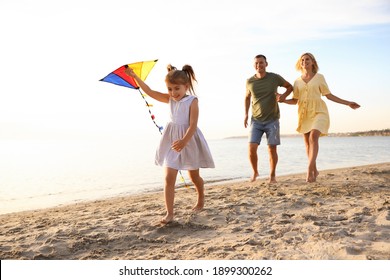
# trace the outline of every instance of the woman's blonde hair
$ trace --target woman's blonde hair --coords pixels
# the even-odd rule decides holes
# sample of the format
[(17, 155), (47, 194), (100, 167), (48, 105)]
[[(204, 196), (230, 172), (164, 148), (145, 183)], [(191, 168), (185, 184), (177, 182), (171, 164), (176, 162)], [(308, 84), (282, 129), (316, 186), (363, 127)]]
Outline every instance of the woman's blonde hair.
[(189, 90), (190, 94), (195, 95), (194, 85), (194, 81), (197, 82), (193, 68), (189, 65), (184, 65), (181, 70), (176, 70), (178, 69), (170, 64), (167, 67), (168, 73), (166, 77), (165, 81), (170, 83), (173, 84), (185, 85), (189, 85)]
[(304, 55), (308, 56), (312, 59), (313, 63), (312, 68), (313, 73), (317, 73), (319, 69), (317, 62), (313, 54), (307, 52), (307, 53), (302, 54), (296, 63), (295, 67), (296, 69), (297, 70), (302, 72), (303, 69), (302, 64), (302, 59)]

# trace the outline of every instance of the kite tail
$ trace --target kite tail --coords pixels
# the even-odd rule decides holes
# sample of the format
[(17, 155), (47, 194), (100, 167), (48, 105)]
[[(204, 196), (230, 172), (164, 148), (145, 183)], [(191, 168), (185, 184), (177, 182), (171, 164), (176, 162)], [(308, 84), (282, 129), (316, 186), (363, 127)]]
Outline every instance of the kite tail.
[(190, 186), (187, 185), (185, 180), (181, 172), (181, 170), (179, 170), (179, 175), (180, 173), (181, 181), (185, 184), (183, 185), (187, 188)]
[[(139, 88), (138, 89), (138, 90), (141, 96), (145, 102), (152, 120), (154, 124), (158, 129), (161, 135), (162, 135), (162, 133), (163, 127), (158, 125), (155, 121), (155, 117), (152, 113), (150, 109), (151, 105), (149, 104)], [(181, 172), (181, 170), (179, 170), (180, 178), (181, 176), (181, 181), (184, 183), (185, 187), (189, 187), (186, 183), (186, 182)]]
[(162, 134), (163, 127), (158, 125), (155, 121), (155, 117), (152, 113), (150, 109), (151, 105), (149, 104), (140, 90), (139, 88), (138, 90), (141, 96), (144, 100), (146, 104), (146, 105), (148, 108), (149, 113), (154, 124), (159, 130), (160, 134)]

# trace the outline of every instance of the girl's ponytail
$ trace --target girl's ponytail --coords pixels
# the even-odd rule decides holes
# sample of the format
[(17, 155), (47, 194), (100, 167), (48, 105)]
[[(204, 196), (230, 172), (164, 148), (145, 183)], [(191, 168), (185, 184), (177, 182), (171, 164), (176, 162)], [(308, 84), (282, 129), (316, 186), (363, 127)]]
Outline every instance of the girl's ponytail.
[(193, 83), (194, 81), (197, 82), (195, 75), (195, 74), (192, 67), (191, 66), (186, 64), (186, 65), (183, 66), (182, 71), (184, 71), (188, 77), (189, 81), (190, 88), (189, 90), (191, 94), (195, 95), (195, 92)]
[(178, 69), (170, 64), (166, 66), (168, 67), (167, 68), (168, 72), (173, 71)]
[(190, 94), (195, 95), (194, 85), (194, 81), (197, 82), (193, 68), (189, 65), (184, 65), (182, 69), (183, 70), (176, 70), (178, 69), (170, 64), (167, 67), (168, 73), (166, 77), (166, 82), (171, 82), (169, 83), (176, 84), (189, 85), (189, 90)]

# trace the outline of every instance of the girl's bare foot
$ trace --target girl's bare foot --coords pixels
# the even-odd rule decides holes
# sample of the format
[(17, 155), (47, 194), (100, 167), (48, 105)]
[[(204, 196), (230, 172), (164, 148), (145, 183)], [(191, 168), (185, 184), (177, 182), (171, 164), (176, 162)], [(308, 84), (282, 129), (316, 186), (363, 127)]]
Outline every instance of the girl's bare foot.
[(198, 201), (196, 205), (192, 208), (192, 212), (193, 211), (195, 212), (202, 211), (204, 207), (204, 200), (200, 200), (202, 201)]
[(196, 205), (191, 209), (194, 211), (199, 211), (203, 210), (204, 206), (204, 186), (201, 187), (197, 189), (198, 193), (197, 201)]
[(174, 215), (172, 214), (167, 214), (165, 217), (160, 220), (160, 223), (166, 225), (164, 224), (168, 224), (172, 222), (173, 220)]

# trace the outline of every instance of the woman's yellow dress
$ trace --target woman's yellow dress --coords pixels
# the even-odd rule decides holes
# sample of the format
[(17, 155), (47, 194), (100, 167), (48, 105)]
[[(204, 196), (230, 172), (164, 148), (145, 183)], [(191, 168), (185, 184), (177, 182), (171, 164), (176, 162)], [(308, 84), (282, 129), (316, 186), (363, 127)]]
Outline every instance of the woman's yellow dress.
[(306, 83), (300, 76), (294, 83), (293, 98), (298, 100), (298, 124), (297, 131), (304, 134), (309, 132), (314, 129), (321, 131), (321, 136), (327, 135), (330, 124), (329, 115), (326, 104), (321, 97), (331, 93), (323, 75), (318, 73), (316, 73), (312, 79)]

